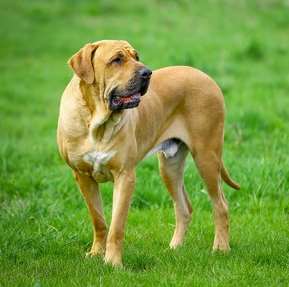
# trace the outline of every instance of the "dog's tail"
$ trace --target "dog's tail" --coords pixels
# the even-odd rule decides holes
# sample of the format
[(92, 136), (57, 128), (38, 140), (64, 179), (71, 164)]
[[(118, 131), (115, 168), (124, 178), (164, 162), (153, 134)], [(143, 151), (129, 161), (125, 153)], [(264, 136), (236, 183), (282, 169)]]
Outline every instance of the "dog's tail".
[(241, 189), (240, 188), (240, 185), (233, 180), (231, 178), (226, 168), (225, 167), (223, 162), (222, 161), (221, 170), (221, 176), (224, 182), (233, 188), (237, 190)]

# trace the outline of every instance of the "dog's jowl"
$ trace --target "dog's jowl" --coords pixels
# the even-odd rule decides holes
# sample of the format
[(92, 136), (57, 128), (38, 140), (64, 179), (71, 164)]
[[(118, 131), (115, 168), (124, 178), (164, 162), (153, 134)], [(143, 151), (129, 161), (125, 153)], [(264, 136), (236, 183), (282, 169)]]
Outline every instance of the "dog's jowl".
[[(61, 101), (57, 137), (60, 153), (72, 170), (89, 209), (93, 225), (93, 241), (89, 256), (104, 255), (105, 262), (115, 265), (122, 265), (122, 245), (126, 220), (131, 198), (135, 184), (135, 170), (137, 163), (150, 153), (156, 152), (159, 159), (161, 176), (174, 202), (176, 221), (175, 230), (169, 246), (173, 249), (181, 245), (191, 218), (192, 208), (185, 190), (183, 177), (185, 160), (188, 154), (192, 156), (208, 191), (213, 204), (215, 224), (214, 250), (229, 251), (229, 227), (227, 203), (220, 183), (221, 179), (236, 190), (240, 186), (230, 178), (222, 160), (222, 153), (224, 130), (224, 102), (222, 92), (214, 81), (201, 71), (190, 67), (180, 66), (163, 68), (153, 72), (139, 60), (138, 52), (126, 41), (105, 40), (85, 45), (82, 49), (72, 56), (68, 63), (75, 73), (64, 92)], [(103, 214), (99, 183), (112, 180), (114, 184), (113, 195), (112, 219), (108, 229)]]

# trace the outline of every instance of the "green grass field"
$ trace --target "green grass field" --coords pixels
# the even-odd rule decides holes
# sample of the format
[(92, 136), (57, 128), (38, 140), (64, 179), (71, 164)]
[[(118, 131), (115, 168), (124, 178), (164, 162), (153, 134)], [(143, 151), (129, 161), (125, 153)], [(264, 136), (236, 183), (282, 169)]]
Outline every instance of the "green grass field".
[[(55, 1), (14, 1), (2, 0), (0, 4), (0, 53), (1, 57), (0, 102), (0, 286), (251, 286), (289, 286), (289, 159), (288, 154), (289, 132), (289, 64), (289, 2), (280, 0), (236, 1), (223, 0), (217, 1), (168, 1), (162, 0), (132, 1)], [(212, 254), (211, 249), (214, 235), (210, 201), (191, 159), (187, 161), (185, 178), (186, 186), (194, 208), (193, 219), (183, 247), (172, 252), (168, 247), (174, 226), (172, 203), (159, 177), (157, 160), (153, 157), (142, 162), (138, 168), (137, 185), (129, 215), (124, 246), (124, 269), (115, 269), (102, 263), (102, 258), (85, 259), (84, 254), (89, 249), (92, 238), (91, 223), (85, 204), (74, 183), (70, 170), (59, 157), (55, 140), (59, 100), (62, 92), (72, 74), (66, 64), (67, 59), (85, 43), (101, 39), (126, 39), (139, 51), (142, 61), (153, 69), (171, 65), (189, 65), (204, 70), (217, 81), (224, 91), (227, 110), (224, 160), (233, 178), (241, 184), (241, 191), (235, 191), (225, 186), (225, 192), (230, 206), (231, 228), (231, 252), (227, 254)], [(109, 223), (111, 207), (112, 184), (104, 184), (102, 188), (106, 216)]]

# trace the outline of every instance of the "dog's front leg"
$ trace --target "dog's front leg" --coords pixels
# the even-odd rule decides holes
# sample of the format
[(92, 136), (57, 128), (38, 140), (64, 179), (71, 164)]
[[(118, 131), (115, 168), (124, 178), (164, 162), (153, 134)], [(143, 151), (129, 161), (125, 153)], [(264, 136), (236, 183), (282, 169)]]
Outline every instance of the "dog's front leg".
[(131, 196), (133, 192), (135, 184), (135, 171), (134, 170), (130, 171), (124, 171), (120, 174), (114, 179), (113, 205), (111, 223), (108, 234), (107, 239), (106, 247), (105, 262), (117, 266), (122, 265), (122, 255), (121, 257), (122, 249), (122, 243), (124, 236), (124, 232), (129, 206), (130, 206)]
[(106, 230), (106, 226), (102, 207), (101, 196), (100, 191), (98, 185), (91, 177), (84, 174), (81, 174), (77, 172), (74, 172), (75, 177), (77, 182), (86, 202), (92, 219), (93, 227), (93, 236), (94, 234), (93, 243), (90, 252), (87, 253), (87, 256), (93, 256), (97, 255), (102, 254), (105, 248)]

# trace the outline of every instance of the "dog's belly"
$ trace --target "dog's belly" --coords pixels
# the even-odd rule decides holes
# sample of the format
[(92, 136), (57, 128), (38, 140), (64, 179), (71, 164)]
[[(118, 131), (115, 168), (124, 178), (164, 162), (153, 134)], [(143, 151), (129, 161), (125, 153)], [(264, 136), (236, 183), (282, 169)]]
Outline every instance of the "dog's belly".
[(173, 138), (164, 141), (155, 147), (146, 154), (145, 158), (158, 152), (162, 152), (166, 158), (170, 158), (175, 156), (177, 153), (182, 143), (183, 142), (175, 138)]

